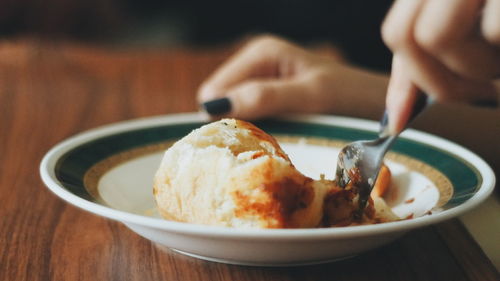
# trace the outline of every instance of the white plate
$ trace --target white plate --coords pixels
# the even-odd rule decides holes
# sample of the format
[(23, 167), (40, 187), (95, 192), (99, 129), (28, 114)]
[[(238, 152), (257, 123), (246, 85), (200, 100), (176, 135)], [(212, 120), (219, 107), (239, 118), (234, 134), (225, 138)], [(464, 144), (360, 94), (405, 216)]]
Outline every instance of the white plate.
[[(158, 244), (188, 255), (209, 260), (237, 264), (273, 266), (319, 263), (349, 257), (392, 241), (411, 229), (439, 222), (456, 216), (478, 205), (492, 192), (495, 180), (492, 170), (482, 159), (464, 148), (440, 138), (412, 130), (404, 132), (386, 161), (393, 174), (394, 192), (387, 196), (387, 202), (398, 216), (410, 219), (382, 224), (318, 229), (239, 229), (198, 225), (168, 221), (159, 217), (156, 211), (152, 194), (152, 177), (160, 162), (163, 150), (171, 143), (203, 124), (198, 115), (193, 113), (143, 119), (124, 122), (95, 129), (75, 136), (57, 145), (46, 154), (40, 168), (43, 181), (55, 194), (70, 203), (90, 212), (122, 222), (140, 235)], [(258, 126), (276, 136), (298, 169), (316, 179), (322, 173), (331, 179), (339, 147), (352, 140), (374, 138), (378, 127), (376, 122), (332, 116), (303, 115), (256, 122)]]

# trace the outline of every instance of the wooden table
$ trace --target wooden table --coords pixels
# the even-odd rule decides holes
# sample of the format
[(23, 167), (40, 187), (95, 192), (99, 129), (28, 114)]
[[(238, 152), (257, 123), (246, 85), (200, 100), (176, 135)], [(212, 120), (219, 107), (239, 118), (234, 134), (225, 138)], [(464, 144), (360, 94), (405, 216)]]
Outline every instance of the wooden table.
[[(322, 265), (288, 268), (258, 268), (228, 265), (202, 261), (159, 249), (153, 244), (135, 234), (119, 223), (89, 214), (60, 200), (44, 187), (39, 176), (38, 165), (45, 152), (58, 142), (76, 133), (104, 124), (139, 117), (196, 110), (195, 92), (200, 82), (226, 58), (232, 50), (121, 50), (24, 40), (0, 43), (0, 280), (264, 280), (500, 280), (498, 272), (460, 222), (455, 220), (413, 231), (390, 245), (348, 260)], [(488, 148), (498, 149), (499, 131), (480, 136), (497, 139), (494, 145), (477, 142), (477, 136), (463, 135), (464, 129), (439, 128), (428, 125), (436, 122), (431, 116), (420, 121), (416, 126), (451, 138), (476, 150), (498, 169), (499, 154), (488, 152)], [(498, 128), (498, 113), (489, 112), (480, 119), (464, 125)], [(440, 118), (450, 118), (462, 109), (451, 109), (452, 114)], [(454, 120), (476, 114), (473, 109), (469, 115), (453, 116)]]

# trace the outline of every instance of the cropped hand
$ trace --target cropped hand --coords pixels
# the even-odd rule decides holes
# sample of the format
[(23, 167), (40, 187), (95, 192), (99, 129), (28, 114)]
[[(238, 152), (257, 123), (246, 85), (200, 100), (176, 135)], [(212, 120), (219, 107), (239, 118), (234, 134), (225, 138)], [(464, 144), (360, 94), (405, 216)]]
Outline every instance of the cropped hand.
[[(330, 56), (320, 55), (306, 50), (280, 38), (269, 36), (264, 36), (251, 41), (224, 64), (210, 77), (203, 83), (198, 92), (198, 99), (206, 111), (215, 118), (226, 117), (233, 117), (245, 119), (252, 119), (274, 115), (286, 112), (309, 113), (334, 112), (339, 114), (357, 115), (362, 117), (373, 116), (379, 116), (383, 103), (383, 96), (387, 81), (384, 76), (367, 72), (341, 63)], [(369, 106), (363, 108), (363, 101), (369, 102)]]
[(407, 119), (418, 88), (438, 102), (464, 102), (474, 104), (482, 104), (497, 105), (498, 91), (494, 84), (496, 79), (500, 77), (500, 0), (397, 0), (384, 21), (382, 29), (383, 39), (394, 54), (392, 72), (387, 95), (387, 106), (390, 125), (395, 132), (401, 130)]

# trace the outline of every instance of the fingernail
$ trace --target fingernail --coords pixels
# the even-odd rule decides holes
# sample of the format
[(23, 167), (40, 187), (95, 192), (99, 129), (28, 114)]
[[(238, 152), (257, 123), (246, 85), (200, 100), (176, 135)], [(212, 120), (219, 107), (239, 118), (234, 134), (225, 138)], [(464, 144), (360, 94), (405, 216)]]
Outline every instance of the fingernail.
[(225, 97), (221, 98), (202, 103), (201, 105), (206, 112), (211, 115), (219, 115), (227, 113), (231, 111), (231, 103), (229, 99)]
[(383, 116), (380, 121), (380, 125), (379, 134), (380, 137), (384, 137), (389, 135), (388, 124), (388, 115), (387, 110), (385, 110)]
[(388, 115), (387, 110), (385, 110), (382, 118), (380, 122), (380, 127), (386, 127), (388, 123)]

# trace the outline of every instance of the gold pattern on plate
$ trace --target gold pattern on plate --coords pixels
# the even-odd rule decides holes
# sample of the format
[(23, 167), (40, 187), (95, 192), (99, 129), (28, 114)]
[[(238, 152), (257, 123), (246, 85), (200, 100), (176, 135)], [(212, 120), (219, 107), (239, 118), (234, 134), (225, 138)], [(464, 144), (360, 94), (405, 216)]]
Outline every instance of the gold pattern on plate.
[(99, 201), (102, 201), (98, 191), (98, 184), (101, 177), (107, 172), (113, 168), (121, 164), (136, 158), (149, 154), (158, 153), (156, 152), (164, 151), (168, 148), (175, 143), (176, 140), (168, 141), (139, 147), (135, 148), (113, 155), (102, 160), (93, 165), (90, 169), (86, 171), (83, 181), (85, 189), (87, 190), (92, 197)]
[[(123, 163), (135, 158), (165, 150), (175, 143), (175, 139), (164, 142), (135, 148), (116, 154), (98, 162), (87, 171), (84, 176), (84, 185), (90, 195), (94, 197), (97, 201), (102, 201), (97, 190), (100, 178), (109, 170)], [(437, 187), (439, 194), (439, 199), (435, 207), (436, 208), (440, 207), (450, 200), (453, 194), (453, 187), (451, 181), (442, 173), (433, 167), (421, 161), (399, 153), (389, 152), (386, 156), (387, 159), (405, 166), (409, 170), (417, 172), (426, 176)], [(340, 148), (348, 143), (344, 141), (334, 140), (325, 138), (313, 137), (283, 136), (275, 136), (279, 143), (289, 143), (313, 145)]]

